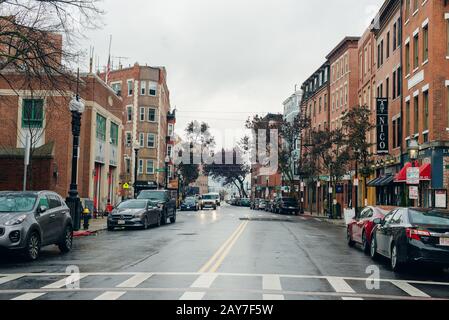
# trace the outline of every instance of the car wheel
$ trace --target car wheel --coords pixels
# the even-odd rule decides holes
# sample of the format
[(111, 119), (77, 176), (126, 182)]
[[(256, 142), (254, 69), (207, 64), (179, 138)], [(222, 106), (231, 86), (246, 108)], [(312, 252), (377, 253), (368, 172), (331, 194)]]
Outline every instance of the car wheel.
[(397, 272), (401, 271), (403, 269), (403, 265), (404, 264), (400, 263), (398, 256), (398, 250), (396, 244), (393, 243), (391, 248), (391, 252), (390, 259), (391, 267), (392, 271)]
[(160, 227), (161, 225), (162, 219), (162, 215), (161, 212), (158, 216), (157, 223), (156, 222), (156, 227)]
[(109, 231), (114, 231), (114, 227), (110, 226), (108, 226), (107, 229)]
[(170, 216), (170, 221), (173, 225), (176, 221), (176, 213), (173, 213), (175, 214), (171, 217)]
[(161, 215), (161, 225), (166, 225), (167, 223), (167, 214), (165, 210)]
[(347, 242), (349, 247), (354, 247), (355, 243), (352, 239), (352, 237), (351, 232), (349, 226), (347, 229)]
[(148, 217), (146, 215), (143, 222), (143, 230), (147, 230), (149, 227)]
[(366, 236), (366, 232), (364, 231), (363, 230), (362, 237), (362, 246), (364, 253), (368, 254), (370, 251), (370, 245), (368, 241)]
[(73, 230), (71, 226), (69, 225), (65, 228), (64, 232), (63, 237), (61, 241), (58, 245), (59, 249), (62, 253), (67, 253), (71, 251), (73, 243)]
[(370, 256), (374, 261), (378, 259), (379, 255), (377, 252), (377, 241), (374, 233), (372, 236), (372, 238), (370, 248)]
[(41, 245), (41, 241), (39, 233), (37, 231), (33, 231), (27, 240), (26, 246), (24, 250), (24, 254), (26, 259), (30, 261), (34, 261), (38, 259), (40, 253)]

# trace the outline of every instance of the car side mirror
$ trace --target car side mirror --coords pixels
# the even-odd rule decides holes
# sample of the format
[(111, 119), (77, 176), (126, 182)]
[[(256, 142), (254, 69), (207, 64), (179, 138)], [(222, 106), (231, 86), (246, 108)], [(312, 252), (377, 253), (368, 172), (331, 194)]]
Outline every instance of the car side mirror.
[(383, 225), (383, 219), (377, 218), (373, 220), (374, 224), (379, 225)]
[(45, 213), (48, 209), (47, 207), (42, 205), (43, 206), (39, 206), (37, 209), (37, 213), (40, 214)]

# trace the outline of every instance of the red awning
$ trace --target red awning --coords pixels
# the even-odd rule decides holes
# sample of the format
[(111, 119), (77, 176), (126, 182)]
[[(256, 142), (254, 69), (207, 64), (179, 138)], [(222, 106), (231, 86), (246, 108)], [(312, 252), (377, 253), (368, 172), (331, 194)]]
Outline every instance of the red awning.
[(404, 167), (396, 176), (394, 182), (399, 183), (405, 183), (407, 180), (407, 169), (413, 166), (412, 165), (409, 161), (408, 163), (406, 163)]
[(423, 181), (430, 181), (431, 179), (431, 164), (428, 163), (421, 166), (420, 171), (420, 180)]

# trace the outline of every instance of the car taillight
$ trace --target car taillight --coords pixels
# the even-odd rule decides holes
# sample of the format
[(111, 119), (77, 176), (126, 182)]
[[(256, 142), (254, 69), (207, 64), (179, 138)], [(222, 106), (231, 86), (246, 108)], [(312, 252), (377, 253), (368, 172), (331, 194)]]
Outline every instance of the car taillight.
[(407, 228), (406, 231), (407, 238), (416, 240), (421, 241), (421, 237), (429, 237), (431, 236), (430, 232), (423, 230)]

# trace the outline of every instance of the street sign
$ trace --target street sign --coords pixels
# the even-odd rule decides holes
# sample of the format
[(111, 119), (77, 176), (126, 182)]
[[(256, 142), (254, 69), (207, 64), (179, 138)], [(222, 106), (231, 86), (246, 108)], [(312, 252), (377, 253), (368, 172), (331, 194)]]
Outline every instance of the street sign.
[(124, 183), (123, 185), (123, 189), (128, 190), (130, 187), (128, 183)]
[(420, 168), (418, 167), (411, 167), (407, 169), (407, 184), (410, 185), (419, 185), (420, 181)]
[(166, 171), (165, 168), (159, 168), (154, 171), (157, 173), (164, 173)]
[(388, 111), (389, 107), (387, 98), (377, 98), (376, 101), (377, 121), (376, 125), (377, 129), (377, 154), (388, 154), (389, 150), (389, 113)]
[(409, 189), (409, 199), (414, 200), (418, 200), (419, 198), (419, 188), (416, 186), (410, 186)]

